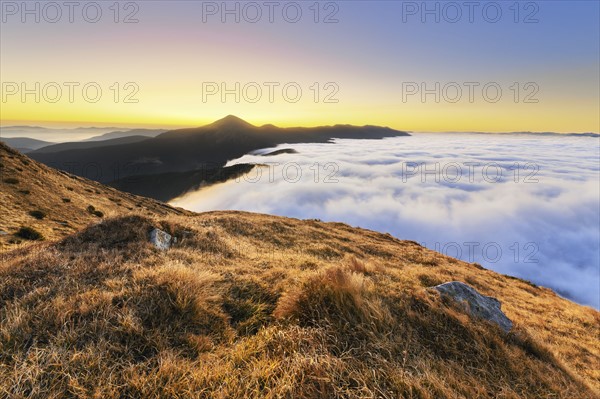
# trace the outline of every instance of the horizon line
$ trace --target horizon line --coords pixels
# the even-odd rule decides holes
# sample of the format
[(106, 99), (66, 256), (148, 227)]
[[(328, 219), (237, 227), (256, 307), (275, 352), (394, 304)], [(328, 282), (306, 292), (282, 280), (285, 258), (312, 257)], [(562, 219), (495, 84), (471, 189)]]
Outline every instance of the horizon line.
[[(112, 129), (167, 129), (171, 130), (202, 127), (233, 115), (227, 115), (225, 117), (195, 125), (184, 124), (124, 123), (99, 122), (79, 121), (72, 122), (68, 121), (18, 120), (0, 121), (0, 129), (19, 127), (28, 127), (33, 128), (38, 127), (57, 130), (72, 130), (93, 128)], [(320, 127), (341, 125), (362, 126), (370, 126), (387, 127), (396, 130), (411, 133), (446, 133), (455, 134), (468, 133), (475, 134), (479, 133), (496, 134), (546, 134), (550, 133), (555, 134), (591, 134), (600, 135), (600, 131), (541, 131), (519, 130), (505, 131), (507, 130), (432, 130), (416, 130), (404, 129), (368, 123), (361, 125), (355, 125), (347, 123), (334, 123), (326, 125), (306, 125), (302, 126), (294, 125), (278, 125), (271, 123), (265, 124), (256, 124), (255, 126), (259, 127), (271, 124), (281, 128), (296, 127), (315, 128)], [(247, 121), (245, 118), (237, 117), (240, 119)]]

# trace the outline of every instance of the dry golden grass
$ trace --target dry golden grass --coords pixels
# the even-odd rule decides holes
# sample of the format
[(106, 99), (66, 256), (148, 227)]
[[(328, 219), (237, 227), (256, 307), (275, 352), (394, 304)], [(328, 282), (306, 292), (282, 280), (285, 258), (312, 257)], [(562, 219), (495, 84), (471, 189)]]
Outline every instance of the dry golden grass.
[[(188, 212), (174, 208), (157, 201), (121, 192), (93, 181), (50, 168), (27, 157), (0, 142), (0, 252), (11, 250), (32, 244), (30, 240), (15, 235), (21, 227), (29, 227), (40, 233), (45, 239), (52, 240), (64, 237), (92, 223), (96, 223), (104, 217), (109, 217), (128, 214), (152, 215), (187, 214)], [(101, 212), (103, 216), (95, 215), (88, 209), (91, 205), (96, 212)], [(40, 219), (41, 214), (45, 215)]]
[[(42, 242), (4, 253), (0, 267), (0, 397), (17, 398), (475, 398), (594, 398), (600, 387), (599, 313), (556, 296), (552, 291), (438, 254), (408, 241), (338, 223), (324, 223), (237, 212), (216, 212), (187, 216), (119, 217), (103, 221), (56, 242)], [(426, 287), (452, 280), (467, 282), (484, 294), (497, 297), (516, 326), (510, 334), (470, 317)], [(151, 228), (159, 227), (178, 237), (178, 244), (166, 252), (157, 251), (147, 240)]]

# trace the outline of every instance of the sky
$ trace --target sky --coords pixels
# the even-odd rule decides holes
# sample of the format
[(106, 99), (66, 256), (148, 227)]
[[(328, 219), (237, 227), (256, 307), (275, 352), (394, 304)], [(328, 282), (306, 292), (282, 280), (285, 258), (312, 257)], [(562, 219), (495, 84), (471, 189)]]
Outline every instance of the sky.
[(312, 126), (339, 123), (382, 125), (409, 131), (479, 131), (498, 132), (521, 131), (592, 132), (600, 131), (600, 10), (598, 1), (472, 2), (472, 9), (463, 2), (351, 1), (248, 2), (156, 1), (120, 2), (79, 2), (71, 9), (62, 3), (2, 1), (0, 35), (1, 125), (84, 126), (200, 126), (232, 113), (257, 125), (272, 123), (281, 126)]

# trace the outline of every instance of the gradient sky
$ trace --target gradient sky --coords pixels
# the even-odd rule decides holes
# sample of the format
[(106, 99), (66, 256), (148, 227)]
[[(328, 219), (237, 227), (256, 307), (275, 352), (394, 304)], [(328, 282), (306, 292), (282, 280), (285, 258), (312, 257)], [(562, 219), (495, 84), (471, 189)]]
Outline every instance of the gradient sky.
[[(600, 119), (600, 10), (598, 1), (559, 1), (519, 2), (519, 22), (515, 24), (514, 1), (499, 1), (503, 15), (497, 23), (486, 22), (481, 9), (491, 2), (478, 2), (473, 23), (469, 22), (468, 9), (462, 7), (463, 16), (455, 23), (446, 21), (443, 13), (438, 24), (430, 14), (424, 24), (420, 15), (402, 14), (410, 2), (392, 1), (338, 1), (337, 23), (315, 23), (310, 1), (300, 2), (303, 14), (299, 23), (285, 22), (281, 10), (285, 2), (275, 10), (274, 23), (269, 23), (266, 6), (261, 21), (235, 23), (231, 15), (224, 24), (216, 14), (203, 23), (203, 1), (139, 1), (136, 24), (115, 23), (110, 1), (101, 3), (103, 15), (98, 23), (85, 22), (80, 8), (75, 10), (75, 23), (69, 23), (66, 8), (58, 23), (35, 22), (32, 15), (22, 24), (20, 14), (10, 15), (4, 0), (0, 40), (0, 74), (4, 89), (9, 82), (44, 85), (49, 82), (97, 82), (104, 91), (98, 103), (87, 103), (76, 89), (74, 103), (69, 103), (66, 88), (59, 102), (35, 101), (31, 94), (23, 102), (18, 94), (2, 98), (0, 117), (1, 124), (72, 125), (198, 126), (233, 113), (255, 124), (272, 123), (283, 126), (342, 123), (387, 125), (399, 129), (421, 131), (526, 131), (599, 132)], [(225, 103), (216, 95), (203, 102), (203, 82), (225, 82), (229, 87), (250, 82), (297, 82), (304, 92), (298, 103), (285, 102), (280, 90), (275, 91), (275, 103), (270, 103), (263, 85), (263, 99), (254, 104), (228, 96)], [(450, 82), (497, 82), (504, 92), (497, 103), (487, 103), (477, 88), (472, 104), (467, 97), (467, 88), (463, 86), (463, 99), (454, 104), (428, 96), (424, 103), (418, 94), (403, 101), (403, 84), (407, 82), (426, 83), (429, 87)], [(115, 102), (110, 87), (117, 81), (122, 89), (126, 82), (135, 82), (139, 88), (138, 104)], [(337, 103), (315, 102), (310, 87), (319, 81), (323, 98), (327, 81), (338, 85)], [(524, 85), (530, 81), (538, 86), (537, 103), (523, 103)], [(515, 81), (521, 84), (521, 101), (515, 102), (510, 88)], [(321, 19), (333, 9), (321, 2)], [(522, 23), (536, 8), (535, 16), (537, 23)], [(453, 10), (447, 7), (448, 19), (454, 16)], [(121, 18), (133, 9), (121, 10)], [(449, 2), (439, 2), (440, 10)], [(426, 2), (432, 8), (437, 2)]]

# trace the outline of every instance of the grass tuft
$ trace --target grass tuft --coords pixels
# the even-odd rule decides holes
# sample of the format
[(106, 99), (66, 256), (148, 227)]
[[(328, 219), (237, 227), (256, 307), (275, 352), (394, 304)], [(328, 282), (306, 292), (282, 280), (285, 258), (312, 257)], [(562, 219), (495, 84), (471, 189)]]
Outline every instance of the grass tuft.
[(4, 181), (6, 184), (10, 184), (14, 185), (19, 183), (19, 179), (10, 177), (12, 178), (8, 178), (4, 179)]
[(21, 227), (15, 234), (15, 236), (28, 240), (41, 240), (43, 239), (43, 235), (36, 230), (30, 227)]
[(29, 215), (39, 220), (43, 219), (46, 217), (46, 213), (43, 211), (39, 210), (29, 211)]

